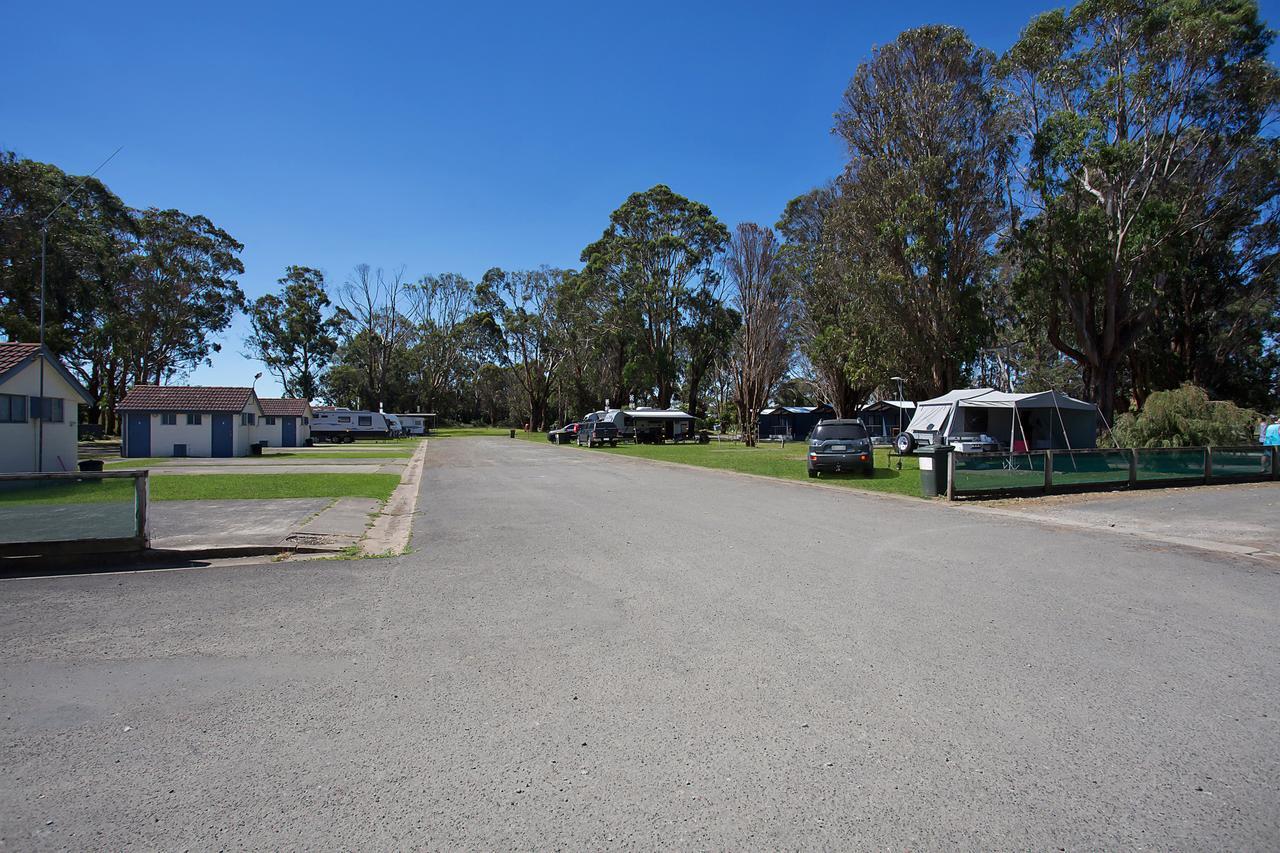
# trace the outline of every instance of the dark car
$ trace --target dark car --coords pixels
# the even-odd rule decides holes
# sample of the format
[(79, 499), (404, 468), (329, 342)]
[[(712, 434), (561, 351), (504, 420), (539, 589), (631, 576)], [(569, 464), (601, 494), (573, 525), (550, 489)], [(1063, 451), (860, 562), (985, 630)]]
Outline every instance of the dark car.
[(592, 447), (607, 445), (616, 448), (619, 438), (619, 432), (615, 424), (609, 421), (591, 421), (580, 424), (576, 435), (578, 445)]
[(870, 436), (862, 422), (857, 419), (832, 419), (820, 421), (810, 434), (808, 441), (807, 467), (809, 477), (816, 477), (821, 473), (852, 472), (856, 471), (868, 476), (874, 474), (874, 458)]
[(560, 428), (549, 431), (547, 434), (548, 441), (558, 444), (568, 443), (573, 441), (581, 424), (577, 423), (570, 423)]

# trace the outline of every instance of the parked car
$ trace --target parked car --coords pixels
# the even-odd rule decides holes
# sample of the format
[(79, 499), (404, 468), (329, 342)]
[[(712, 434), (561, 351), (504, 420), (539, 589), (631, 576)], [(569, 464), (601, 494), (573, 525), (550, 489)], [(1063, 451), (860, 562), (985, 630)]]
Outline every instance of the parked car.
[(556, 444), (560, 444), (572, 442), (576, 436), (581, 424), (575, 422), (556, 429), (551, 430), (547, 434), (548, 441)]
[(870, 435), (860, 419), (830, 419), (820, 421), (810, 434), (807, 461), (808, 476), (813, 479), (821, 473), (851, 472), (858, 471), (870, 477), (874, 472), (874, 457)]
[(577, 445), (591, 447), (602, 446), (606, 444), (612, 447), (616, 447), (619, 440), (619, 432), (617, 426), (609, 421), (591, 421), (580, 424), (576, 435)]

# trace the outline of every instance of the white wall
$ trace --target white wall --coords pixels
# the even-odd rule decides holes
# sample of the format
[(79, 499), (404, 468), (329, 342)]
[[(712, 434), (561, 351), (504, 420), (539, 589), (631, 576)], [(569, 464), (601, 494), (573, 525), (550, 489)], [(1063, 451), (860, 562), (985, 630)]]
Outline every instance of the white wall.
[(255, 426), (243, 425), (243, 413), (253, 413), (259, 420), (261, 416), (260, 409), (253, 400), (250, 400), (240, 414), (233, 415), (233, 456), (249, 456), (249, 446), (256, 440), (253, 436)]
[[(279, 448), (283, 446), (284, 422), (287, 416), (275, 416), (275, 425), (269, 425), (265, 423), (267, 416), (259, 416), (253, 432), (252, 442), (267, 441), (269, 447)], [(307, 414), (303, 416), (292, 416), (295, 422), (296, 446), (303, 446), (310, 435), (310, 422), (311, 416), (309, 409)], [(306, 425), (302, 423), (304, 417), (309, 421)]]
[[(14, 473), (35, 471), (40, 422), (32, 417), (30, 397), (39, 395), (39, 361), (38, 359), (0, 383), (0, 393), (27, 396), (28, 423), (12, 424), (0, 424), (0, 472)], [(64, 418), (62, 423), (46, 423), (44, 429), (44, 472), (76, 471), (78, 462), (78, 411), (79, 397), (53, 365), (46, 364), (44, 375), (45, 397), (63, 399)]]
[(171, 426), (161, 424), (161, 413), (150, 414), (150, 457), (172, 457), (174, 444), (187, 444), (187, 456), (196, 457), (207, 457), (211, 455), (213, 413), (201, 412), (201, 424), (187, 426), (187, 412), (175, 412), (176, 424)]
[(277, 448), (282, 446), (283, 418), (276, 415), (274, 425), (265, 424), (266, 416), (258, 417), (257, 424), (253, 430), (251, 442), (267, 441), (267, 446)]

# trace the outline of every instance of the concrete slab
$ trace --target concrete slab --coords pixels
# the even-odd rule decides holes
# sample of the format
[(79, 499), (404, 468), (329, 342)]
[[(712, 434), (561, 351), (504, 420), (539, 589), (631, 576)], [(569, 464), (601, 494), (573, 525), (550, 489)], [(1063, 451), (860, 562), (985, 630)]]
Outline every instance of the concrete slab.
[(173, 501), (151, 503), (150, 524), (153, 547), (159, 549), (182, 548), (210, 548), (281, 545), (289, 534), (303, 526), (311, 517), (323, 510), (333, 501), (327, 498), (269, 500)]
[(401, 475), (401, 480), (361, 544), (363, 552), (368, 555), (395, 554), (403, 553), (409, 546), (412, 535), (412, 523), (417, 511), (422, 473), (425, 464), (428, 442), (422, 442), (415, 452), (410, 463)]
[(963, 507), (972, 511), (997, 513), (1047, 523), (1113, 533), (1227, 553), (1268, 557), (1280, 554), (1280, 483), (1259, 483), (1063, 496), (1006, 501), (992, 505)]
[(287, 545), (340, 549), (356, 543), (363, 537), (371, 522), (371, 517), (377, 513), (381, 505), (380, 501), (367, 498), (341, 498), (285, 537)]

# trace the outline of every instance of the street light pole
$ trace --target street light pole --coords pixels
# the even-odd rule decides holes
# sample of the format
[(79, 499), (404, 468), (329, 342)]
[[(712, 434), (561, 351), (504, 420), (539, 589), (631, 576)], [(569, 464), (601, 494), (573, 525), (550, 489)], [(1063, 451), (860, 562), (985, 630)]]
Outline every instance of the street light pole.
[(897, 381), (899, 393), (898, 400), (898, 404), (897, 408), (899, 413), (899, 434), (901, 434), (903, 430), (903, 410), (902, 403), (904, 402), (903, 395), (903, 378), (899, 376), (891, 377), (891, 381)]
[[(90, 174), (81, 180), (79, 184), (63, 197), (58, 204), (41, 220), (40, 289), (39, 312), (39, 379), (37, 451), (37, 472), (43, 472), (43, 457), (45, 417), (46, 404), (45, 399), (45, 310), (47, 240), (49, 227), (53, 216), (103, 168), (123, 149), (121, 145)], [(53, 406), (49, 406), (50, 414)]]

